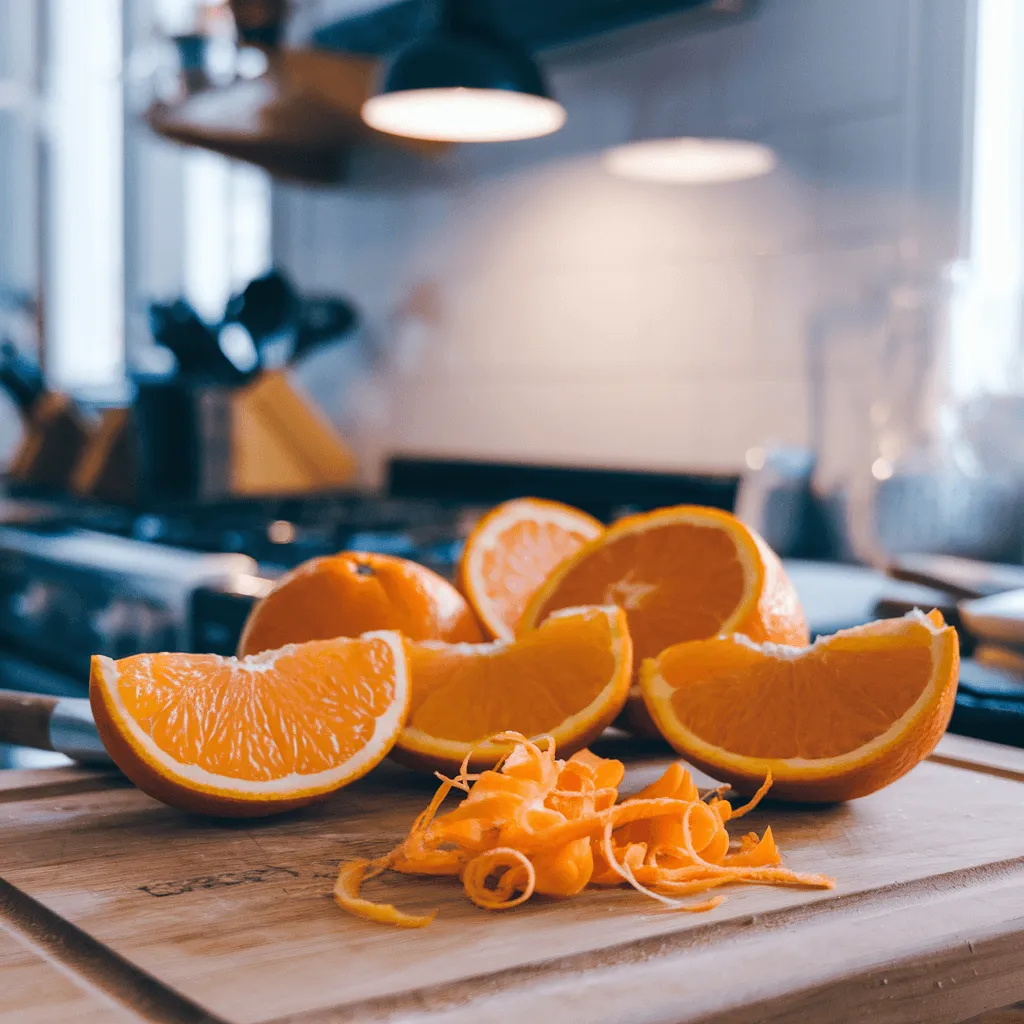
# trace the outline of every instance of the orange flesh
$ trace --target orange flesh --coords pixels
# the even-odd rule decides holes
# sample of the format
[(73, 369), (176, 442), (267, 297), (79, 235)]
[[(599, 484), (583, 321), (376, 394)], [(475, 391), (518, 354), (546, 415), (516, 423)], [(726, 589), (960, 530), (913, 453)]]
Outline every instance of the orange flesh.
[(409, 725), (434, 737), (475, 744), (509, 728), (528, 735), (541, 735), (554, 730), (567, 719), (592, 703), (605, 689), (615, 672), (612, 629), (606, 613), (555, 617), (540, 629), (508, 645), (440, 647), (428, 644), (410, 645), (410, 660), (413, 688)]
[(512, 524), (502, 533), (499, 540), (480, 555), (482, 577), (485, 595), (494, 614), (509, 628), (514, 628), (520, 620), (530, 598), (552, 570), (595, 535), (595, 531), (569, 530), (559, 523), (523, 520)]
[(666, 650), (660, 660), (660, 675), (675, 689), (670, 704), (680, 723), (703, 741), (742, 756), (772, 759), (819, 759), (841, 756), (870, 742), (885, 732), (911, 708), (929, 682), (932, 670), (931, 633), (922, 625), (914, 631), (917, 644), (905, 646), (882, 642), (861, 645), (857, 650), (824, 644), (775, 659), (725, 638)]
[(746, 577), (732, 538), (725, 530), (682, 523), (674, 523), (623, 535), (602, 546), (568, 571), (534, 619), (538, 622), (557, 608), (588, 604), (617, 604), (627, 612), (637, 662), (646, 657), (654, 657), (671, 644), (713, 636), (734, 613), (745, 595)]
[(376, 720), (395, 701), (395, 657), (385, 642), (371, 639), (350, 644), (314, 643), (241, 662), (212, 655), (140, 655), (119, 661), (117, 691), (126, 712), (166, 755), (182, 765), (194, 765), (218, 776), (262, 783), (295, 774), (312, 774), (332, 769), (363, 749), (374, 732)]

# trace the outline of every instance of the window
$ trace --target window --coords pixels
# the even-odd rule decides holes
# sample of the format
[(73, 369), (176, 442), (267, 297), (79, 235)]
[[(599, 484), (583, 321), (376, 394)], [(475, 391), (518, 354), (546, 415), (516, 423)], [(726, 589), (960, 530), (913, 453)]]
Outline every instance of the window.
[(0, 334), (38, 333), (42, 359), (52, 385), (72, 391), (102, 389), (121, 383), (128, 368), (152, 369), (167, 365), (167, 356), (157, 353), (148, 332), (147, 303), (185, 296), (207, 319), (217, 320), (230, 293), (270, 266), (270, 181), (262, 171), (212, 154), (178, 147), (154, 137), (138, 115), (146, 97), (145, 56), (157, 51), (160, 31), (188, 31), (199, 7), (216, 0), (0, 0)]
[(36, 300), (39, 291), (41, 250), (38, 229), (39, 200), (38, 189), (41, 150), (38, 117), (38, 29), (34, 0), (0, 0), (0, 336), (11, 338), (30, 350), (35, 342), (37, 309)]
[(124, 373), (123, 170), (124, 110), (121, 82), (122, 52), (121, 0), (49, 0), (47, 77), (48, 179), (45, 199), (48, 215), (46, 277), (46, 366), (53, 385), (67, 389), (112, 384)]
[(984, 395), (1024, 391), (1022, 300), (1024, 287), (1024, 72), (1020, 57), (1024, 50), (1024, 5), (1018, 0), (979, 0), (973, 105), (973, 139), (968, 154), (971, 183), (969, 209), (969, 256), (955, 268), (950, 316), (949, 382), (954, 400), (964, 401)]
[(183, 155), (185, 230), (183, 294), (206, 320), (216, 320), (221, 316), (230, 294), (270, 268), (270, 189), (268, 176), (260, 170), (212, 153), (199, 151)]

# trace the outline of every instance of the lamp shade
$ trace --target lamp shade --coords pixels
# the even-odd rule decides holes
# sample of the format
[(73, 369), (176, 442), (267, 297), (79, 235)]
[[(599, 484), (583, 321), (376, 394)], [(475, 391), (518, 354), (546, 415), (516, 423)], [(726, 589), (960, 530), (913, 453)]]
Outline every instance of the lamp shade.
[(509, 42), (463, 28), (445, 27), (404, 47), (390, 62), (378, 94), (367, 100), (362, 109), (363, 118), (372, 128), (393, 134), (438, 141), (471, 142), (501, 141), (536, 137), (556, 131), (565, 123), (565, 110), (550, 95), (539, 69), (528, 53)]

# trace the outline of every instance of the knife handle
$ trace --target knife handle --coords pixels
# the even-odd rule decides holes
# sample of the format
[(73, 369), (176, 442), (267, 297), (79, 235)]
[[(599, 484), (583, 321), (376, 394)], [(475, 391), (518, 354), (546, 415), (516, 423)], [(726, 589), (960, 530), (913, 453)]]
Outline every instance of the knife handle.
[(0, 690), (0, 742), (44, 750), (53, 750), (50, 731), (50, 721), (59, 698)]

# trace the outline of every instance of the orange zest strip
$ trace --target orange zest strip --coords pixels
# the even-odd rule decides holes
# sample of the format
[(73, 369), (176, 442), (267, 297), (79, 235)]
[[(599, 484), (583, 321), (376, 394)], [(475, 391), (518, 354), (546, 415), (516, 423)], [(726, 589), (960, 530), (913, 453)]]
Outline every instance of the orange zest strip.
[[(602, 836), (602, 851), (612, 869), (624, 880), (636, 890), (673, 909), (691, 912), (702, 912), (713, 909), (722, 902), (723, 897), (717, 897), (699, 904), (685, 904), (646, 887), (637, 880), (627, 861), (619, 863), (615, 855), (612, 843), (612, 835), (613, 821), (607, 821)], [(705, 891), (714, 885), (701, 883), (703, 887), (691, 891)]]
[[(731, 883), (832, 888), (835, 880), (820, 874), (802, 874), (784, 868), (770, 827), (760, 836), (750, 832), (731, 845), (725, 823), (754, 809), (771, 787), (770, 775), (751, 800), (735, 811), (719, 790), (701, 797), (688, 771), (679, 764), (671, 765), (660, 779), (635, 796), (616, 804), (624, 766), (582, 750), (567, 761), (556, 759), (553, 739), (545, 736), (536, 741), (511, 731), (487, 740), (512, 745), (492, 770), (469, 774), (470, 753), (453, 779), (439, 774), (440, 786), (399, 847), (377, 861), (355, 860), (342, 865), (334, 895), (340, 907), (359, 917), (405, 927), (424, 927), (435, 915), (417, 916), (359, 897), (360, 883), (387, 870), (408, 874), (459, 877), (470, 900), (485, 910), (505, 910), (525, 903), (536, 893), (555, 898), (571, 898), (588, 886), (626, 885), (674, 910), (703, 913), (718, 906), (725, 897), (719, 894), (700, 902), (683, 902), (679, 897), (698, 896)], [(460, 804), (442, 815), (441, 805), (454, 789), (464, 794)]]
[[(497, 910), (514, 907), (529, 899), (535, 888), (536, 874), (533, 865), (525, 855), (512, 848), (496, 848), (477, 857), (467, 865), (463, 873), (463, 885), (468, 896), (477, 905), (485, 909)], [(504, 871), (494, 888), (487, 888), (486, 881), (503, 869)], [(520, 891), (519, 895), (513, 899), (512, 892)]]
[(757, 807), (771, 787), (773, 780), (771, 773), (769, 771), (764, 782), (748, 803), (736, 809), (731, 810), (730, 819), (736, 819), (742, 817)]
[(389, 904), (377, 903), (360, 897), (359, 893), (361, 884), (366, 878), (372, 863), (366, 860), (355, 860), (342, 865), (333, 891), (334, 899), (341, 908), (356, 916), (380, 923), (384, 923), (406, 928), (420, 928), (429, 925), (436, 915), (436, 911), (424, 916), (410, 915)]

